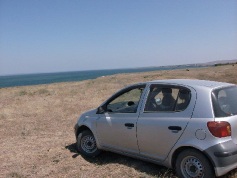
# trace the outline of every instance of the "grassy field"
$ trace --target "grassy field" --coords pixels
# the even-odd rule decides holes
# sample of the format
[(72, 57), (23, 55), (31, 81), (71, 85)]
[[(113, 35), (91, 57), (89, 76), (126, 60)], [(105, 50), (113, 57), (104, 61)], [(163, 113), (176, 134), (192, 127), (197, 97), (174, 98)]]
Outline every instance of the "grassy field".
[[(142, 73), (126, 74), (122, 74), (97, 78), (97, 79), (78, 82), (19, 87), (5, 88), (0, 89), (0, 177), (13, 177), (17, 178), (32, 177), (70, 177), (74, 178), (103, 177), (165, 177), (175, 177), (174, 172), (164, 167), (108, 152), (104, 152), (98, 157), (94, 159), (85, 158), (76, 152), (75, 147), (75, 140), (73, 128), (79, 115), (85, 111), (96, 107), (116, 91), (130, 84), (145, 81), (161, 79), (182, 78), (190, 78), (212, 80), (234, 83), (237, 84), (237, 65), (226, 65), (226, 66), (168, 71), (161, 71)], [(223, 177), (235, 177), (236, 169)]]

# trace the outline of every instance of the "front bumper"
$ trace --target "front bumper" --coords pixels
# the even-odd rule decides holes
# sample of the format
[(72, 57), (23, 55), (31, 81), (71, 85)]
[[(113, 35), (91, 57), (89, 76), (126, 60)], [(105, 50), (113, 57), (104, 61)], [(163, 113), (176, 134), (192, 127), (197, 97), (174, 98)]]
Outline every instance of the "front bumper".
[(225, 174), (234, 169), (237, 168), (237, 145), (230, 140), (226, 142), (220, 143), (211, 147), (204, 151), (209, 157), (213, 164), (215, 169), (216, 176), (220, 176)]

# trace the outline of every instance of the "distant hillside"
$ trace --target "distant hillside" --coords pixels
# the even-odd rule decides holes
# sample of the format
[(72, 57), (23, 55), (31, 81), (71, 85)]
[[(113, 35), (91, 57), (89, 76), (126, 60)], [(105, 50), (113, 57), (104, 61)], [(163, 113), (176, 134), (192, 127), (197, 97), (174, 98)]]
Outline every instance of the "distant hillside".
[(208, 66), (212, 65), (223, 64), (228, 64), (237, 63), (237, 59), (234, 59), (230, 60), (219, 60), (205, 63), (201, 63), (204, 65), (208, 65)]
[(190, 64), (176, 65), (162, 66), (158, 66), (165, 70), (166, 68), (166, 70), (169, 69), (181, 69), (186, 67), (187, 68), (205, 67), (216, 66), (224, 65), (229, 64), (237, 64), (237, 59), (234, 59), (230, 60), (220, 60), (214, 61), (203, 63), (194, 63)]

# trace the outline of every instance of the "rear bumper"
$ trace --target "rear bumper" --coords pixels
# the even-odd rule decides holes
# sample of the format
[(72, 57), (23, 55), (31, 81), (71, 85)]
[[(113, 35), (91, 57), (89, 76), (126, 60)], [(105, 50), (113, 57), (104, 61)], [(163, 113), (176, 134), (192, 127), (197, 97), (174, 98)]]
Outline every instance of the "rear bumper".
[(211, 147), (204, 151), (209, 157), (213, 164), (215, 169), (216, 176), (220, 176), (225, 174), (234, 169), (237, 168), (237, 145), (230, 140), (231, 141), (229, 141), (215, 145)]

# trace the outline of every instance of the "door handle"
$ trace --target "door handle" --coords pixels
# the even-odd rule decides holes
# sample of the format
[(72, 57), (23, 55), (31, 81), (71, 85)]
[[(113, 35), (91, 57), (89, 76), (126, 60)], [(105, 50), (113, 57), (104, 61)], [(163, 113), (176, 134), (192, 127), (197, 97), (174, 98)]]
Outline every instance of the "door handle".
[(174, 131), (179, 131), (183, 129), (179, 126), (169, 126), (168, 129)]
[(125, 126), (130, 128), (135, 126), (134, 125), (133, 123), (132, 123), (125, 123)]

